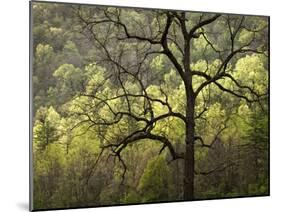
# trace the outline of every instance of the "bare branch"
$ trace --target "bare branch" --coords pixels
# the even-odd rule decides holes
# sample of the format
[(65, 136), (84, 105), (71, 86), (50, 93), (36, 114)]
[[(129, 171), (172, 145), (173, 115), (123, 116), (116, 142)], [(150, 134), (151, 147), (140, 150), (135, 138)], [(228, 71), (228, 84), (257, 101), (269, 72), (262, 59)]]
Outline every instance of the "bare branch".
[(198, 175), (209, 175), (213, 173), (220, 172), (221, 172), (227, 169), (228, 168), (236, 165), (236, 163), (232, 162), (231, 163), (223, 164), (211, 170), (207, 171), (199, 171), (201, 172), (196, 171), (195, 173)]
[(192, 37), (196, 31), (197, 30), (200, 28), (213, 22), (221, 16), (220, 14), (216, 14), (218, 15), (214, 15), (212, 18), (208, 19), (205, 20), (200, 22), (191, 29), (189, 33)]

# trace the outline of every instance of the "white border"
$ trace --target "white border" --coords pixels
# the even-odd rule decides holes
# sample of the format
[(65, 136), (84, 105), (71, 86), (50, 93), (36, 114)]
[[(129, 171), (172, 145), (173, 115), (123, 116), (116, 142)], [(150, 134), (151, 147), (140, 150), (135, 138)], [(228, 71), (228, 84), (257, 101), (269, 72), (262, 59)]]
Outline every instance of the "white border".
[[(28, 98), (29, 90), (29, 76), (28, 67), (29, 59), (28, 55), (29, 45), (29, 38), (28, 34), (29, 28), (28, 20), (29, 22), (28, 0), (8, 0), (1, 2), (0, 13), (0, 43), (0, 62), (0, 100), (0, 152), (0, 211), (11, 211), (15, 212), (28, 210), (28, 161), (29, 149), (28, 145), (29, 129), (29, 102)], [(194, 202), (161, 204), (134, 206), (114, 207), (68, 210), (71, 211), (111, 211), (122, 210), (122, 212), (141, 211), (145, 210), (152, 211), (159, 210), (164, 211), (191, 211), (195, 212), (200, 211), (216, 212), (223, 211), (231, 212), (244, 211), (251, 211), (260, 212), (269, 211), (280, 208), (280, 198), (281, 172), (279, 155), (281, 155), (280, 123), (281, 119), (280, 114), (281, 106), (280, 102), (281, 80), (280, 60), (281, 55), (280, 51), (281, 47), (280, 42), (281, 29), (280, 25), (281, 15), (280, 8), (277, 0), (234, 0), (232, 1), (222, 0), (123, 0), (66, 0), (70, 2), (117, 5), (139, 7), (162, 8), (233, 13), (240, 13), (262, 15), (271, 15), (271, 197), (204, 201)]]

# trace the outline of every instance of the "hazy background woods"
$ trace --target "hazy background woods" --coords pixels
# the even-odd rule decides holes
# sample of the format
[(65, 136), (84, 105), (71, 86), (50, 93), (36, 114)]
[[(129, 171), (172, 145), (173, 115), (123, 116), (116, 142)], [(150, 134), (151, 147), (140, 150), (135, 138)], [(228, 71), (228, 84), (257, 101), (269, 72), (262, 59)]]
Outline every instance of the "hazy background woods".
[[(118, 11), (113, 8), (90, 8), (67, 5), (34, 3), (33, 8), (34, 67), (33, 74), (34, 126), (33, 130), (34, 182), (34, 208), (76, 207), (85, 206), (180, 200), (184, 200), (184, 165), (182, 159), (174, 160), (167, 146), (147, 138), (132, 142), (122, 149), (122, 155), (113, 155), (118, 151), (113, 144), (117, 144), (126, 136), (143, 128), (145, 120), (155, 118), (167, 113), (169, 106), (174, 113), (184, 114), (186, 106), (184, 84), (174, 66), (165, 55), (160, 54), (161, 48), (151, 46), (137, 40), (115, 39), (124, 36), (124, 30), (113, 23), (100, 25), (90, 22), (104, 17), (104, 9), (115, 18)], [(234, 49), (248, 42), (257, 52), (244, 52), (236, 56), (226, 67), (226, 71), (235, 77), (235, 81), (226, 77), (220, 79), (220, 84), (237, 95), (232, 95), (211, 84), (203, 89), (196, 101), (195, 112), (198, 117), (195, 121), (195, 132), (200, 138), (195, 143), (194, 199), (229, 197), (255, 195), (266, 195), (268, 191), (268, 116), (267, 93), (268, 89), (267, 28), (267, 17), (243, 17), (243, 26), (236, 33)], [(192, 41), (190, 66), (195, 70), (199, 70), (213, 77), (221, 63), (219, 57), (227, 56), (226, 50), (231, 51), (232, 42), (229, 32), (235, 32), (242, 20), (242, 16), (231, 16), (223, 15), (211, 24), (204, 27)], [(128, 9), (123, 9), (121, 18), (130, 32), (146, 37), (158, 38), (164, 29), (166, 16), (158, 11), (151, 11)], [(169, 117), (151, 125), (148, 133), (168, 138), (179, 156), (185, 152), (185, 124), (176, 117)], [(170, 39), (178, 39), (175, 43), (171, 42), (169, 47), (178, 60), (182, 57), (176, 43), (183, 45), (184, 39), (179, 36), (179, 26), (175, 22), (170, 31)], [(209, 18), (212, 14), (204, 15), (190, 12), (186, 14), (188, 29), (202, 19)], [(198, 88), (206, 79), (196, 75), (193, 79), (193, 88)], [(146, 91), (146, 96), (136, 98), (127, 94), (144, 94), (139, 91)], [(104, 49), (100, 42), (103, 39), (111, 40)], [(126, 94), (123, 98), (111, 99), (116, 96)], [(129, 112), (129, 116), (115, 114)], [(130, 72), (124, 75), (122, 67)], [(147, 53), (153, 51), (157, 53), (151, 53), (142, 61)], [(148, 22), (152, 27), (146, 27)], [(132, 113), (139, 117), (134, 118)], [(215, 50), (221, 51), (220, 55)]]

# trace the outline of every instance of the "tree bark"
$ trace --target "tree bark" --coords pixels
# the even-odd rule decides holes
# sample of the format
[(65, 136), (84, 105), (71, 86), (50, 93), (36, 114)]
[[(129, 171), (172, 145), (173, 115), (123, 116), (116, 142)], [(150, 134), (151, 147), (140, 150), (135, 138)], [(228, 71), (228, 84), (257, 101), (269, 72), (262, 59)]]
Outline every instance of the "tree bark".
[(192, 93), (192, 90), (187, 89), (187, 97), (186, 116), (187, 120), (186, 131), (185, 143), (186, 147), (185, 149), (184, 166), (184, 199), (186, 200), (190, 200), (194, 199), (194, 132), (195, 125), (194, 116), (194, 108), (195, 104), (194, 101), (194, 97)]
[(184, 179), (183, 177), (184, 183), (184, 200), (190, 200), (194, 199), (194, 146), (195, 122), (194, 118), (195, 102), (195, 96), (192, 85), (192, 75), (190, 67), (190, 39), (185, 40), (185, 54), (184, 61), (185, 77), (184, 84), (185, 82), (186, 102), (186, 114), (185, 141), (186, 149), (185, 147), (184, 164)]

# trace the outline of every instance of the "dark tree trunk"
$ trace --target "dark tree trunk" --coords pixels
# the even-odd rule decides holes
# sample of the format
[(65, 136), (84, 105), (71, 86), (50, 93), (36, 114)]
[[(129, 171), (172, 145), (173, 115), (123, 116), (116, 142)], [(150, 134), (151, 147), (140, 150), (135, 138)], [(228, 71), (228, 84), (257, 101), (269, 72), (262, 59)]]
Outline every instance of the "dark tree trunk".
[(194, 102), (194, 98), (192, 92), (192, 90), (190, 91), (187, 90), (187, 95), (189, 92), (188, 98), (187, 96), (186, 116), (187, 120), (186, 131), (185, 145), (186, 145), (185, 151), (184, 166), (184, 199), (186, 200), (190, 200), (194, 199), (194, 132), (195, 125), (194, 118), (194, 106), (195, 106)]
[(184, 81), (185, 85), (186, 101), (186, 117), (185, 146), (186, 144), (184, 159), (184, 179), (183, 177), (184, 183), (184, 200), (190, 200), (194, 199), (194, 145), (195, 123), (194, 117), (195, 103), (195, 96), (192, 85), (192, 74), (190, 68), (190, 38), (185, 39), (185, 54), (184, 61), (185, 77)]

